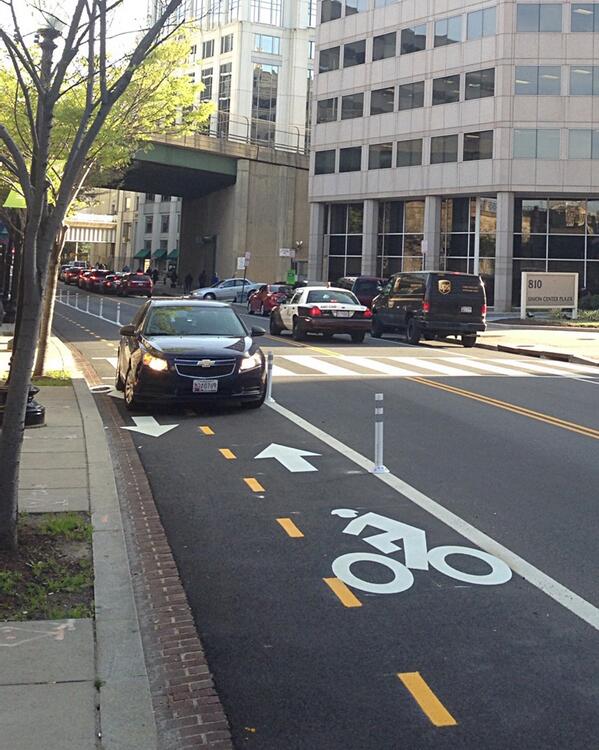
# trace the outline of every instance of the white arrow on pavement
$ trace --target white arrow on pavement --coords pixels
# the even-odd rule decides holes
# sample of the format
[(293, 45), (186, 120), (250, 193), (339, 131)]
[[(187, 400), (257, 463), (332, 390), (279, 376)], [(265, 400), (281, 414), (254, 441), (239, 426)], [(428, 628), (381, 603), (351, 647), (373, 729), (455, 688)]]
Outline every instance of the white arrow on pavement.
[(319, 456), (320, 454), (273, 443), (256, 456), (255, 459), (274, 458), (292, 473), (318, 471), (317, 468), (303, 458), (303, 456)]
[(144, 417), (131, 417), (135, 423), (135, 426), (124, 426), (120, 428), (123, 429), (143, 434), (154, 437), (159, 437), (179, 426), (178, 424), (170, 425), (160, 425), (153, 416), (146, 416)]

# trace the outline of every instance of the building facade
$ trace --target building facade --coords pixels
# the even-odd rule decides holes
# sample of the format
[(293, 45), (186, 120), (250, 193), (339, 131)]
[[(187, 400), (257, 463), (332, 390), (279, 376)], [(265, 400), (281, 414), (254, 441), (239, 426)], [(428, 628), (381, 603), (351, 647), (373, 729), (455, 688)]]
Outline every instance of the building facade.
[(373, 274), (385, 276), (400, 270), (440, 269), (482, 273), (489, 301), (499, 311), (518, 305), (522, 271), (577, 271), (580, 285), (599, 293), (599, 39), (599, 3), (450, 0), (322, 0), (318, 29), (310, 177), (311, 213), (309, 275), (333, 280), (344, 274)]

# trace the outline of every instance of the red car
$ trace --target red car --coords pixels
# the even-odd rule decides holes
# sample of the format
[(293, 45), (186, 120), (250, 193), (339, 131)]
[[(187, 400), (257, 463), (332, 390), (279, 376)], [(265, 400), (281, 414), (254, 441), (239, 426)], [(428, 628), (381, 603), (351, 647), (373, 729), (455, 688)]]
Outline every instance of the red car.
[(85, 288), (90, 291), (102, 291), (102, 285), (105, 277), (112, 273), (112, 271), (100, 269), (92, 269), (85, 277)]
[(273, 285), (264, 285), (251, 294), (247, 303), (247, 309), (249, 314), (269, 315), (273, 308), (280, 304), (286, 298), (291, 294), (291, 287), (286, 285), (275, 284)]
[(77, 282), (78, 287), (82, 289), (88, 289), (88, 279), (90, 275), (93, 271), (91, 270), (85, 270), (84, 268), (78, 277)]
[(79, 276), (87, 269), (79, 267), (70, 267), (64, 271), (64, 281), (67, 285), (74, 284), (78, 284)]
[(100, 290), (103, 294), (114, 294), (118, 293), (120, 287), (123, 274), (119, 273), (108, 272), (106, 276), (102, 280)]
[(122, 276), (121, 283), (118, 289), (119, 296), (138, 295), (143, 295), (149, 298), (152, 296), (152, 292), (153, 284), (151, 278), (143, 272), (126, 273)]

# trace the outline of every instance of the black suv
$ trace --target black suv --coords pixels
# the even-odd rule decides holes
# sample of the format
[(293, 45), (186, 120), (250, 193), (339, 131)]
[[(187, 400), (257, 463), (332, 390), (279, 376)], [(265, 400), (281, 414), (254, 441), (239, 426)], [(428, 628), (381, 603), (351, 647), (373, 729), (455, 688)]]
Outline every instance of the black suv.
[(429, 272), (399, 273), (394, 275), (373, 302), (372, 337), (379, 338), (387, 331), (404, 330), (407, 343), (417, 344), (422, 337), (429, 339), (459, 336), (464, 347), (471, 347), (475, 345), (477, 333), (485, 330), (486, 302), (484, 284), (478, 275), (451, 272), (431, 271)]

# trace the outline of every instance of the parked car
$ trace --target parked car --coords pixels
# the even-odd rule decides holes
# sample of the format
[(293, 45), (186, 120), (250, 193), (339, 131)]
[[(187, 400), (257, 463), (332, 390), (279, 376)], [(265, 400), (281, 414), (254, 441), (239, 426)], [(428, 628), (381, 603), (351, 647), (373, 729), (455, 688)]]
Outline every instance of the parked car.
[(88, 279), (93, 270), (89, 270), (82, 269), (77, 279), (77, 284), (80, 289), (87, 289), (87, 285)]
[(287, 285), (274, 284), (272, 285), (262, 285), (248, 297), (247, 310), (249, 314), (269, 315), (273, 308), (286, 299), (291, 293), (291, 287)]
[(120, 296), (139, 295), (143, 295), (148, 297), (152, 296), (153, 283), (150, 277), (142, 271), (123, 274), (117, 292)]
[(100, 287), (100, 291), (105, 294), (117, 294), (120, 287), (123, 274), (119, 273), (109, 272), (103, 279)]
[(104, 278), (113, 273), (109, 270), (97, 269), (92, 269), (86, 277), (85, 284), (85, 288), (90, 291), (102, 291), (102, 286)]
[(71, 268), (71, 264), (64, 264), (60, 266), (59, 275), (58, 277), (60, 281), (64, 281), (65, 279), (65, 274), (67, 270), (67, 269)]
[(352, 292), (332, 287), (307, 287), (296, 290), (291, 298), (273, 309), (270, 316), (270, 333), (277, 336), (284, 330), (290, 330), (295, 340), (303, 340), (307, 333), (320, 333), (326, 336), (337, 334), (349, 334), (354, 343), (361, 343), (370, 329), (372, 314), (369, 308), (361, 304)]
[(72, 266), (65, 270), (64, 275), (64, 281), (66, 285), (74, 284), (78, 284), (79, 276), (87, 269), (79, 267)]
[(379, 339), (386, 331), (405, 331), (406, 342), (417, 345), (422, 337), (429, 339), (459, 336), (464, 347), (471, 347), (475, 345), (478, 332), (484, 331), (486, 327), (486, 299), (484, 285), (480, 276), (454, 272), (426, 272), (400, 273), (393, 275), (381, 293), (373, 300), (372, 336)]
[(369, 276), (354, 276), (352, 277), (345, 277), (338, 279), (335, 285), (339, 288), (347, 289), (353, 292), (359, 300), (361, 304), (371, 307), (373, 299), (380, 293), (385, 283), (385, 279)]
[(224, 300), (237, 301), (237, 297), (241, 297), (249, 285), (253, 285), (256, 283), (248, 279), (238, 278), (231, 278), (224, 280), (213, 286), (193, 290), (191, 294), (194, 298), (210, 300)]
[(255, 327), (248, 329), (234, 310), (227, 304), (187, 299), (171, 300), (152, 300), (145, 303), (136, 315), (131, 325), (122, 327), (117, 359), (116, 388), (123, 391), (126, 408), (133, 409), (155, 402), (207, 402), (235, 400), (247, 408), (258, 408), (263, 404), (266, 392), (266, 372), (264, 355), (254, 339), (264, 334), (264, 329)]
[(250, 284), (246, 283), (245, 286), (242, 286), (240, 291), (236, 292), (233, 302), (241, 303), (248, 300), (250, 296), (263, 286), (264, 286), (264, 282), (254, 282)]

